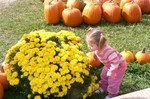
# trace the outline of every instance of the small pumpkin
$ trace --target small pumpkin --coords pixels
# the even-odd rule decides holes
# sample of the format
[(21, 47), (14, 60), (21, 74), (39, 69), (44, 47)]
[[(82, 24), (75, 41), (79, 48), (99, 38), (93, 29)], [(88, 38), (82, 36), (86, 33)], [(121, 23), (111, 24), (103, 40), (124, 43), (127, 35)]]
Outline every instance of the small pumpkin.
[(93, 52), (89, 52), (85, 55), (87, 55), (87, 59), (89, 64), (93, 67), (101, 66), (99, 65), (101, 64), (100, 60), (99, 60), (95, 58), (94, 59), (94, 55)]
[(96, 3), (90, 3), (86, 4), (86, 5), (83, 10), (82, 15), (82, 17), (85, 23), (90, 25), (94, 25), (100, 22), (101, 20), (102, 13), (102, 9), (100, 5)]
[(122, 15), (125, 21), (127, 21), (129, 23), (136, 23), (140, 21), (142, 16), (141, 10), (139, 6), (139, 5), (132, 1), (132, 2), (127, 3), (123, 6), (122, 11)]
[(3, 99), (4, 93), (4, 89), (1, 83), (0, 84), (0, 99)]
[(71, 8), (67, 8), (63, 10), (62, 15), (63, 21), (65, 25), (73, 27), (79, 26), (82, 22), (82, 15), (80, 10), (79, 9), (70, 7)]
[(135, 55), (136, 60), (139, 64), (143, 65), (141, 64), (145, 64), (149, 62), (150, 62), (149, 54), (146, 52), (146, 48), (143, 48), (142, 51), (137, 52)]
[(134, 61), (135, 58), (133, 53), (132, 52), (128, 50), (125, 50), (120, 53), (124, 58), (126, 61), (127, 62), (129, 63)]
[(51, 1), (45, 4), (44, 5), (44, 13), (45, 21), (50, 24), (58, 24), (60, 20), (59, 8), (58, 8), (57, 4), (53, 4)]
[(0, 73), (0, 83), (2, 84), (4, 89), (7, 89), (10, 85), (8, 79), (7, 81), (7, 77), (6, 73)]

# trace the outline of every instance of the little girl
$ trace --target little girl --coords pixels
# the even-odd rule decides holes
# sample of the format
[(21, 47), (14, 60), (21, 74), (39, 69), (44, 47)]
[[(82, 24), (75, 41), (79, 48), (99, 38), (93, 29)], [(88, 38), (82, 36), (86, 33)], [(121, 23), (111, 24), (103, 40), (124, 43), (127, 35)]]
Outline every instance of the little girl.
[(107, 44), (107, 40), (103, 34), (104, 33), (100, 30), (95, 28), (89, 28), (86, 34), (86, 41), (88, 45), (88, 48), (92, 51), (94, 51), (94, 58), (100, 60), (104, 65), (103, 69), (102, 70), (100, 77), (100, 88), (94, 92), (97, 93), (104, 92), (108, 92), (108, 94), (105, 98), (105, 99), (109, 99), (118, 95), (120, 87), (123, 77), (125, 73), (126, 67), (126, 62), (122, 56), (121, 56), (119, 52), (118, 52), (110, 46)]

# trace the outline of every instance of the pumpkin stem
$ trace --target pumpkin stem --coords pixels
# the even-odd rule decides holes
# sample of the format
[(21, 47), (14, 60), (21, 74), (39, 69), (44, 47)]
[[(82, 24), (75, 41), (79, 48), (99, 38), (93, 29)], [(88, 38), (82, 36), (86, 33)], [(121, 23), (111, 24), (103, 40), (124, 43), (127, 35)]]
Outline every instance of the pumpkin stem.
[(146, 49), (147, 48), (143, 48), (142, 51), (142, 53), (145, 53)]

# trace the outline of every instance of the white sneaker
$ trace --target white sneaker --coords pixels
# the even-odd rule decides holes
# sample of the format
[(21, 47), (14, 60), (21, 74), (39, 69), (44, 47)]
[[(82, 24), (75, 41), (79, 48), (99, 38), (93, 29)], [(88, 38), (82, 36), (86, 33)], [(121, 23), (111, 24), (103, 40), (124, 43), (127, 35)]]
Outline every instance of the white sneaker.
[(112, 99), (108, 96), (106, 96), (105, 99)]
[(96, 93), (104, 93), (104, 90), (102, 88), (98, 88), (95, 92)]

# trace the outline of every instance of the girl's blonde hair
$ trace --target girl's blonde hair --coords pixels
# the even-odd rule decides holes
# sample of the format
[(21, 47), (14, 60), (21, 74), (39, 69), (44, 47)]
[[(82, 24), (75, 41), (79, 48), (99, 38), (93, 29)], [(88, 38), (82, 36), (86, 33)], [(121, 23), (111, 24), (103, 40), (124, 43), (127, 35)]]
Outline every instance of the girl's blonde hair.
[(102, 31), (101, 30), (96, 28), (91, 28), (91, 27), (87, 30), (86, 35), (86, 40), (90, 40), (94, 41), (94, 43), (100, 48), (98, 49), (102, 49), (105, 44), (107, 40), (104, 35)]

